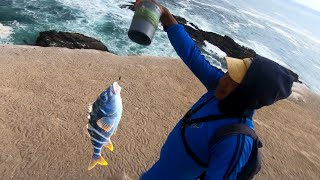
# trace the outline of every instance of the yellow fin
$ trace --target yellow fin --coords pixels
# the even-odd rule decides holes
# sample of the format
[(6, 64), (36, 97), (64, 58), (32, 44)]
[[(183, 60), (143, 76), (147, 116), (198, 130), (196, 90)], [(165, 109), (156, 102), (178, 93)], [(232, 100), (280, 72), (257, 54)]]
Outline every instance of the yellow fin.
[(101, 156), (100, 155), (99, 159), (94, 160), (94, 159), (91, 160), (89, 165), (88, 170), (90, 170), (94, 168), (97, 164), (99, 164), (103, 166), (107, 166), (108, 164), (106, 160)]
[(114, 147), (110, 139), (109, 142), (104, 146), (107, 147), (112, 153), (114, 149)]

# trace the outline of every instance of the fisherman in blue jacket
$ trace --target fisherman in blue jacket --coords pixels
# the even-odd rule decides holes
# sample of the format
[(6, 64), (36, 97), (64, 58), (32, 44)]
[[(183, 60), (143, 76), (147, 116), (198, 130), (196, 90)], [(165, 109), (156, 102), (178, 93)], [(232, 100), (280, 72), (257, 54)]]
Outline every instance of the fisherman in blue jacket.
[[(241, 123), (254, 130), (254, 124), (252, 120), (254, 110), (271, 104), (290, 95), (293, 79), (289, 71), (278, 64), (264, 57), (257, 55), (253, 58), (239, 59), (228, 57), (226, 58), (227, 66), (227, 74), (219, 69), (210, 65), (201, 53), (182, 25), (179, 25), (168, 9), (157, 3), (161, 7), (162, 13), (160, 20), (167, 34), (172, 45), (179, 56), (206, 88), (207, 92), (193, 105), (189, 114), (191, 120), (212, 115), (233, 114), (247, 114), (244, 119), (243, 116), (227, 118), (221, 120), (199, 123), (185, 128), (185, 138), (191, 150), (208, 167), (203, 167), (190, 156), (186, 149), (181, 133), (184, 117), (180, 120), (172, 131), (168, 136), (161, 150), (159, 159), (148, 171), (141, 175), (140, 180), (150, 180), (167, 179), (178, 180), (197, 179), (203, 172), (207, 173), (201, 178), (206, 179), (237, 179), (238, 174), (247, 162), (251, 153), (253, 144), (253, 139), (249, 136), (241, 134), (231, 135), (214, 144), (209, 143), (212, 136), (220, 128), (227, 125)], [(141, 1), (136, 0), (136, 5)]]

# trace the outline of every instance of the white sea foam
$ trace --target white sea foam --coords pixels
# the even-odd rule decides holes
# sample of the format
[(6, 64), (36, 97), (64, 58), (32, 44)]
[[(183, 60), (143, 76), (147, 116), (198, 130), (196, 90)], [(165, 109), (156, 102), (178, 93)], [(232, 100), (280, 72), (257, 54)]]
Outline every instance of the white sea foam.
[(228, 21), (222, 21), (226, 24), (234, 31), (232, 32), (236, 32), (241, 29), (241, 25), (243, 27), (251, 28), (249, 27), (257, 27), (261, 29), (265, 29), (266, 28), (262, 25), (257, 23), (250, 20), (249, 19), (247, 23), (231, 22), (227, 20)]
[(276, 32), (285, 37), (292, 43), (297, 46), (298, 46), (298, 43), (296, 39), (290, 34), (284, 30), (274, 26), (272, 26), (272, 30), (273, 28)]
[(265, 57), (269, 58), (274, 61), (287, 68), (289, 68), (289, 66), (285, 63), (282, 60), (281, 62), (281, 57), (266, 46), (258, 42), (250, 40), (248, 40), (248, 44), (241, 43), (245, 46), (249, 47), (253, 49), (259, 54)]
[(320, 66), (316, 65), (314, 65), (316, 68), (320, 70)]
[(248, 26), (253, 26), (263, 29), (267, 28), (266, 27), (260, 24), (249, 19), (246, 20), (249, 22)]
[[(216, 24), (213, 24), (210, 20), (205, 17), (200, 14), (202, 13), (190, 13), (194, 7), (196, 7), (204, 10), (213, 12), (213, 14), (217, 14), (218, 13), (214, 10), (223, 8), (228, 14), (232, 13), (236, 13), (228, 9), (221, 6), (215, 5), (214, 2), (213, 2), (209, 4), (197, 1), (191, 0), (187, 0), (189, 1), (180, 1), (176, 3), (180, 5), (184, 8), (177, 8), (171, 4), (168, 4), (168, 7), (172, 13), (180, 16), (183, 17), (189, 21), (193, 23), (201, 29), (205, 31), (209, 31), (211, 32), (216, 30)], [(226, 18), (223, 14), (219, 13), (219, 16), (223, 18), (225, 22)]]
[(312, 33), (307, 30), (300, 27), (301, 28), (297, 28), (291, 25), (278, 20), (269, 16), (265, 14), (263, 14), (259, 12), (252, 9), (249, 11), (244, 10), (240, 10), (237, 12), (242, 13), (248, 15), (257, 19), (264, 20), (272, 24), (271, 26), (274, 27), (273, 25), (277, 25), (290, 30), (309, 39), (310, 40), (319, 44), (320, 44), (320, 39), (317, 38), (312, 35)]
[[(85, 1), (81, 0), (56, 0), (64, 5), (81, 11), (87, 15), (87, 17), (91, 17), (94, 18), (102, 16), (106, 13), (107, 13), (107, 7), (110, 6), (106, 1), (100, 0)], [(93, 21), (96, 19), (92, 19)]]
[(287, 27), (288, 25), (273, 18), (265, 14), (259, 12), (255, 10), (251, 9), (250, 11), (242, 10), (238, 10), (239, 13), (242, 13), (249, 16), (254, 17), (254, 18), (259, 20), (263, 20), (270, 23), (274, 25), (282, 26), (283, 27)]
[(232, 14), (235, 14), (235, 12), (231, 10), (221, 6), (217, 5), (212, 2), (208, 3), (198, 2), (200, 1), (193, 0), (194, 3), (200, 4), (205, 7), (211, 7), (209, 8), (219, 9)]
[(241, 25), (245, 25), (243, 23), (239, 23), (233, 22), (234, 23), (230, 22), (226, 22), (227, 25), (228, 23), (228, 25), (233, 32), (235, 32), (239, 30), (241, 26)]
[(251, 11), (242, 10), (238, 10), (239, 13), (242, 13), (250, 16), (260, 20), (263, 20), (272, 24), (273, 24), (284, 27), (288, 28), (289, 26), (289, 25), (274, 18), (265, 14), (264, 14), (252, 9), (249, 10)]
[[(226, 69), (223, 69), (222, 66), (221, 62), (220, 62), (222, 59), (227, 56), (226, 53), (219, 49), (217, 46), (213, 45), (207, 41), (204, 41), (205, 45), (202, 48), (206, 53), (203, 54), (208, 62), (212, 65), (219, 68), (224, 71), (226, 71)], [(217, 60), (221, 60), (219, 61)]]
[(248, 11), (244, 10), (238, 10), (239, 13), (242, 13), (253, 17), (257, 19), (266, 18), (264, 17), (265, 15), (258, 12), (253, 11), (253, 12)]
[(187, 21), (186, 25), (194, 29), (198, 29), (197, 28), (193, 26), (193, 25), (188, 22)]
[[(133, 53), (138, 54), (157, 56), (178, 57), (171, 45), (168, 39), (166, 34), (160, 27), (156, 32), (151, 45), (147, 46), (142, 46), (137, 44), (133, 42), (129, 39), (127, 34), (134, 12), (128, 9), (123, 9), (119, 7), (128, 2), (124, 2), (113, 0), (106, 1), (104, 0), (95, 0), (91, 1), (73, 0), (58, 0), (64, 5), (81, 11), (85, 16), (85, 17), (70, 21), (65, 22), (65, 26), (71, 30), (76, 32), (80, 32), (84, 33), (89, 36), (94, 37), (100, 40), (107, 45), (108, 49), (112, 52), (123, 55), (129, 55)], [(97, 28), (104, 28), (107, 30), (98, 31), (97, 32)], [(108, 33), (104, 34), (103, 31), (108, 31)]]
[(204, 21), (203, 18), (196, 14), (191, 15), (190, 12), (195, 5), (190, 2), (193, 2), (189, 0), (187, 1), (180, 1), (175, 3), (178, 4), (183, 7), (182, 8), (178, 8), (174, 5), (170, 4), (167, 5), (167, 7), (170, 11), (172, 14), (179, 15), (179, 16), (184, 18), (191, 22), (192, 22), (197, 26), (204, 30), (208, 30), (209, 28), (208, 29), (209, 23), (208, 25), (207, 21)]
[[(113, 23), (119, 23), (120, 27), (121, 26), (125, 23), (124, 27), (128, 28), (126, 24), (129, 24), (134, 12), (130, 10), (126, 9), (121, 9), (119, 6), (126, 3), (125, 2), (121, 2), (114, 0), (109, 1), (101, 0), (84, 1), (80, 0), (56, 0), (59, 1), (64, 5), (78, 10), (82, 12), (85, 16), (86, 17), (80, 18), (78, 20), (80, 24), (84, 25), (79, 27), (83, 27), (87, 28), (87, 27), (92, 25), (92, 28), (94, 28), (94, 25), (101, 23), (106, 22), (106, 20), (111, 20), (115, 22)], [(83, 19), (86, 19), (86, 23), (83, 22)], [(79, 26), (79, 24), (75, 25)]]
[(3, 39), (7, 38), (13, 33), (13, 29), (12, 28), (8, 26), (4, 26), (4, 25), (0, 23), (0, 38), (4, 38)]
[[(206, 20), (204, 20), (204, 18), (199, 15), (193, 14), (192, 16), (189, 12), (188, 9), (182, 8), (172, 8), (169, 10), (173, 13), (171, 14), (175, 14), (185, 18), (187, 20), (193, 23), (201, 29), (205, 31), (212, 31), (211, 27), (212, 25), (213, 24)], [(170, 9), (170, 6), (169, 7)]]
[(211, 54), (217, 57), (222, 59), (223, 58), (227, 56), (225, 52), (221, 50), (216, 46), (212, 44), (205, 40), (205, 42), (204, 40), (205, 46), (202, 48), (206, 51), (210, 54)]
[(175, 3), (178, 4), (184, 8), (188, 8), (187, 9), (191, 8), (192, 4), (192, 2), (191, 4), (192, 0), (182, 0), (184, 1), (179, 1)]

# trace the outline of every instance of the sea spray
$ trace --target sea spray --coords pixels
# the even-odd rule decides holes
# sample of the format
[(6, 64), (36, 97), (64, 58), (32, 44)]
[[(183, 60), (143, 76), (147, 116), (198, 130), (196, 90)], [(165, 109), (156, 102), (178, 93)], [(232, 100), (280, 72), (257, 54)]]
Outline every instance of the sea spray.
[(13, 30), (12, 28), (8, 26), (4, 26), (4, 25), (0, 23), (0, 38), (4, 38), (3, 39), (7, 38), (12, 34)]

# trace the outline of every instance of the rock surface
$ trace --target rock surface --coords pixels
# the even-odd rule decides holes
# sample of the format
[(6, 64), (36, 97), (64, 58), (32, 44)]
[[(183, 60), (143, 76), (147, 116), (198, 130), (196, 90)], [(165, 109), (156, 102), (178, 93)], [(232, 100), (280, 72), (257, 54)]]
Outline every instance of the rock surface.
[[(188, 22), (188, 21), (181, 17), (173, 15), (179, 23), (184, 25), (184, 26), (186, 30), (189, 34), (196, 42), (197, 44), (202, 46), (204, 45), (204, 41), (207, 41), (212, 44), (216, 46), (223, 51), (229, 56), (231, 57), (243, 59), (244, 58), (252, 57), (257, 54), (256, 53), (255, 51), (246, 47), (242, 46), (237, 43), (230, 37), (226, 35), (223, 36), (212, 32), (207, 32), (200, 29), (192, 23)], [(189, 25), (186, 24), (191, 24)]]
[(52, 31), (48, 31), (40, 32), (39, 36), (36, 41), (36, 45), (38, 46), (49, 47), (64, 47), (72, 49), (93, 49), (105, 51), (108, 51), (108, 48), (101, 42), (95, 39), (78, 33), (62, 32), (58, 32), (54, 30), (50, 30)]
[[(39, 179), (62, 180), (68, 179), (89, 180), (119, 180), (128, 177), (135, 180), (158, 160), (161, 147), (170, 132), (177, 122), (188, 110), (207, 90), (185, 65), (181, 60), (146, 56), (118, 56), (110, 53), (93, 50), (85, 50), (61, 48), (42, 48), (30, 46), (22, 46), (0, 45), (0, 133), (0, 168), (1, 180)], [(292, 90), (299, 93), (303, 97), (305, 102), (299, 99), (295, 100), (282, 100), (273, 105), (258, 109), (254, 117), (255, 129), (264, 145), (262, 149), (263, 159), (262, 171), (256, 176), (255, 180), (289, 179), (294, 180), (319, 180), (320, 174), (320, 120), (320, 97), (298, 87)], [(87, 105), (96, 99), (103, 90), (120, 77), (122, 77), (119, 83), (123, 88), (121, 92), (124, 108), (123, 115), (116, 134), (112, 138), (115, 148), (113, 152), (103, 149), (103, 155), (110, 165), (105, 167), (99, 166), (90, 171), (86, 171), (92, 155), (92, 149), (90, 138), (86, 136), (86, 123)]]

